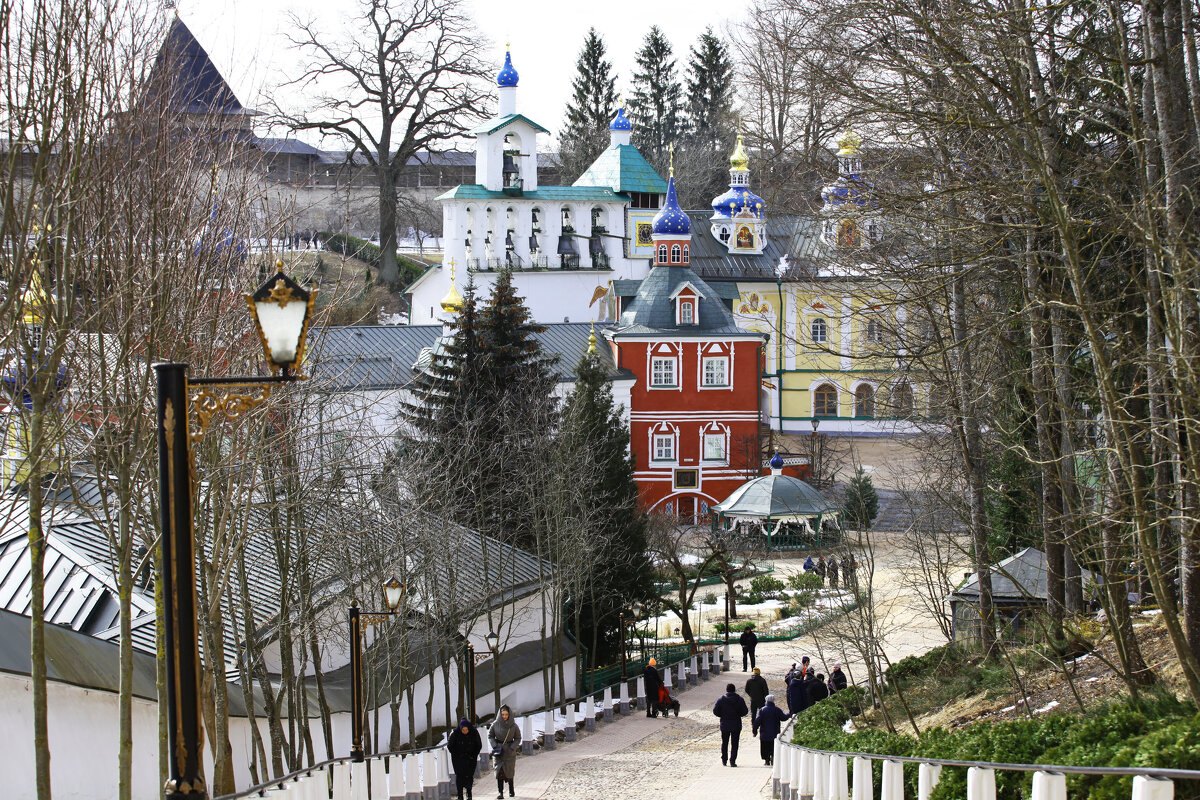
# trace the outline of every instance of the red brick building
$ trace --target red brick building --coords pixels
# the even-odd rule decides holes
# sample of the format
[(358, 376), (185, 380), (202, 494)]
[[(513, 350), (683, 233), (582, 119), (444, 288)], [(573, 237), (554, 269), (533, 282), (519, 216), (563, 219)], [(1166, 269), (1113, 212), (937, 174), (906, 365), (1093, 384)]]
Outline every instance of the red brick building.
[(765, 335), (736, 327), (732, 309), (733, 297), (725, 297), (690, 270), (690, 222), (678, 205), (672, 177), (665, 204), (653, 220), (654, 262), (645, 280), (613, 282), (619, 305), (619, 323), (605, 332), (618, 367), (628, 370), (635, 376), (630, 398), (630, 434), (641, 498), (647, 509), (685, 518), (697, 519), (746, 481), (760, 474), (761, 457), (759, 440), (761, 356)]

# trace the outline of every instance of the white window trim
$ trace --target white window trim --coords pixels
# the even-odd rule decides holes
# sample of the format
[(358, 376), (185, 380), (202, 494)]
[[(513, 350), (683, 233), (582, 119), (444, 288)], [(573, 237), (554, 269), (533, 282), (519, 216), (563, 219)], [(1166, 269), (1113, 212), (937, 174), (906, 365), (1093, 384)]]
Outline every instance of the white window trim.
[[(649, 454), (650, 465), (654, 468), (674, 468), (679, 466), (679, 432), (678, 427), (667, 423), (659, 423), (651, 426), (648, 432)], [(670, 437), (672, 444), (672, 459), (656, 459), (656, 437)]]
[[(708, 465), (729, 465), (729, 428), (711, 423), (700, 430), (700, 447), (701, 463)], [(716, 459), (708, 458), (706, 445), (708, 436), (721, 437), (723, 457)]]
[[(676, 321), (678, 325), (698, 325), (698, 304), (694, 298), (688, 297), (680, 297), (677, 302), (677, 319)], [(690, 307), (691, 317), (691, 321), (685, 321), (683, 312), (685, 304)]]
[[(656, 390), (678, 390), (680, 387), (679, 364), (679, 359), (677, 355), (657, 355), (651, 354), (649, 361), (648, 380), (648, 388)], [(655, 362), (659, 360), (672, 362), (672, 374), (674, 382), (670, 384), (657, 384), (654, 380), (654, 372)]]
[[(808, 340), (810, 344), (819, 345), (829, 345), (829, 330), (830, 326), (828, 317), (814, 315), (808, 321)], [(824, 326), (824, 339), (818, 340), (813, 334), (813, 330), (818, 321), (822, 322)]]
[[(675, 463), (677, 459), (675, 451), (675, 437), (671, 434), (656, 433), (652, 435), (652, 447), (651, 460), (654, 462)], [(659, 455), (660, 449), (660, 441), (669, 444), (670, 450), (670, 455), (664, 458)]]
[[(718, 389), (727, 390), (732, 389), (732, 380), (730, 372), (731, 362), (731, 358), (725, 354), (715, 354), (713, 355), (702, 355), (700, 359), (700, 364), (699, 387), (702, 389), (711, 390)], [(705, 369), (707, 362), (717, 360), (724, 361), (725, 383), (719, 384), (708, 384), (705, 379), (707, 374)]]

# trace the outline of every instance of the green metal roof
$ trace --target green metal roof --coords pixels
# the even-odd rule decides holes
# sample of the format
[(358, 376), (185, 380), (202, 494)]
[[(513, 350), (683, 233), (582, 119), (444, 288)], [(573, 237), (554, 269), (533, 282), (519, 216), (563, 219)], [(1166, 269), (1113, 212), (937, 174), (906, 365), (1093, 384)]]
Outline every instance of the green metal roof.
[(493, 119), (483, 123), (470, 131), (473, 134), (489, 134), (514, 121), (522, 121), (533, 127), (538, 131), (544, 133), (549, 133), (549, 130), (543, 127), (521, 114), (511, 114), (505, 116)]
[(713, 510), (729, 518), (762, 518), (780, 521), (798, 520), (823, 515), (837, 514), (840, 510), (836, 504), (826, 498), (817, 490), (803, 481), (789, 476), (772, 474), (751, 480), (739, 487), (725, 501), (713, 506)]
[(638, 192), (658, 194), (666, 193), (668, 183), (660, 176), (635, 147), (623, 144), (609, 147), (595, 161), (575, 182), (575, 186), (608, 186), (622, 192)]
[(509, 201), (516, 200), (538, 200), (549, 202), (627, 202), (629, 198), (622, 194), (617, 193), (607, 186), (540, 186), (536, 191), (527, 191), (517, 195), (511, 195), (501, 191), (491, 191), (478, 184), (461, 184), (439, 196), (438, 200), (456, 199)]

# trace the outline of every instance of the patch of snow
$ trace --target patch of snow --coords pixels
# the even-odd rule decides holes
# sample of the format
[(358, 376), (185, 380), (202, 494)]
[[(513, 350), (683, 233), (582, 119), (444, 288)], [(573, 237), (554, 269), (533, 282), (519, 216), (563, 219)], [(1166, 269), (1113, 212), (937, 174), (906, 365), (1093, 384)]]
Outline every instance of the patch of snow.
[(843, 732), (848, 734), (852, 734), (857, 732), (857, 728), (856, 728), (852, 719), (848, 719), (842, 727)]
[(1149, 610), (1140, 612), (1141, 616), (1148, 617), (1159, 615), (1162, 613), (1162, 609), (1153, 609)]
[(1032, 712), (1036, 714), (1040, 713), (1044, 713), (1058, 706), (1060, 702), (1053, 700), (1046, 705)]
[(1092, 678), (1087, 678), (1085, 682), (1096, 682), (1100, 680), (1100, 677), (1090, 677)]

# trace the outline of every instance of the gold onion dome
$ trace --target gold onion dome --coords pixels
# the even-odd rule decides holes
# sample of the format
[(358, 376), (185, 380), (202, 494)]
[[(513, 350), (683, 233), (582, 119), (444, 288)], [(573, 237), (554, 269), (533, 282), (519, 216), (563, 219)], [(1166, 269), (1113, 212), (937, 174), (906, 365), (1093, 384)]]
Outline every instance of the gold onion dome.
[(732, 169), (739, 171), (747, 171), (749, 159), (744, 147), (743, 137), (739, 132), (735, 148), (729, 159)]
[(464, 300), (455, 285), (455, 267), (453, 259), (450, 264), (450, 273), (451, 285), (449, 290), (440, 302), (441, 308), (448, 313), (457, 313), (463, 308)]
[(44, 320), (46, 310), (49, 304), (48, 298), (41, 281), (39, 273), (35, 271), (31, 274), (28, 286), (22, 296), (21, 305), (23, 323), (27, 325), (41, 325)]
[(859, 154), (862, 142), (862, 138), (851, 129), (847, 129), (837, 137), (836, 142), (839, 147), (838, 156), (851, 156)]
[(597, 340), (594, 328), (594, 323), (593, 323), (589, 334), (588, 341), (587, 355), (598, 355)]

